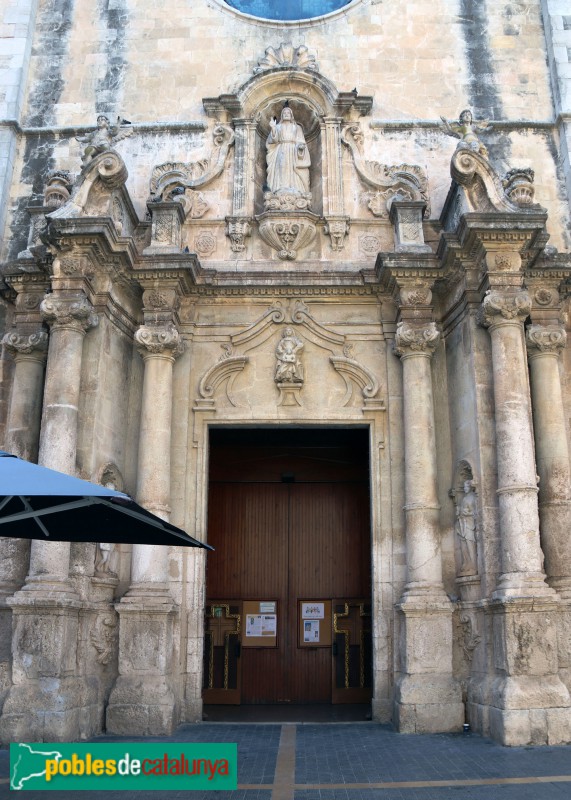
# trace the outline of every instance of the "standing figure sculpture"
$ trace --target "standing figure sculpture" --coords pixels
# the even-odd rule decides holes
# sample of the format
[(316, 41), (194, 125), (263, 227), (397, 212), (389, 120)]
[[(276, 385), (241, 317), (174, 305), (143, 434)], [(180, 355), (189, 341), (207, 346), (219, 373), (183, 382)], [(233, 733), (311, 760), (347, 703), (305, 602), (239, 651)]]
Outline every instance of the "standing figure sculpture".
[(86, 145), (82, 158), (83, 167), (90, 163), (96, 156), (111, 149), (119, 141), (133, 134), (133, 128), (121, 128), (122, 120), (118, 117), (117, 124), (111, 127), (109, 118), (105, 115), (97, 116), (97, 126), (96, 130), (83, 136), (79, 136), (75, 137), (78, 142)]
[(474, 121), (472, 113), (468, 108), (461, 112), (458, 122), (450, 122), (444, 117), (440, 116), (443, 123), (442, 127), (447, 134), (453, 137), (461, 140), (456, 148), (466, 148), (472, 150), (487, 158), (489, 152), (476, 133), (488, 131), (491, 127), (488, 120)]
[(303, 342), (296, 335), (292, 328), (286, 327), (282, 333), (281, 338), (276, 348), (276, 354), (277, 362), (274, 379), (275, 378), (276, 383), (303, 383), (303, 366), (300, 358), (298, 354), (303, 347)]
[(464, 494), (459, 499), (456, 511), (456, 531), (459, 538), (461, 558), (460, 575), (464, 576), (477, 574), (476, 528), (477, 498), (472, 480), (466, 480), (463, 485)]
[(267, 153), (267, 184), (272, 193), (286, 193), (307, 195), (310, 190), (309, 174), (310, 158), (302, 127), (296, 123), (291, 108), (286, 105), (282, 110), (279, 122), (274, 117), (270, 122), (270, 133), (266, 141)]

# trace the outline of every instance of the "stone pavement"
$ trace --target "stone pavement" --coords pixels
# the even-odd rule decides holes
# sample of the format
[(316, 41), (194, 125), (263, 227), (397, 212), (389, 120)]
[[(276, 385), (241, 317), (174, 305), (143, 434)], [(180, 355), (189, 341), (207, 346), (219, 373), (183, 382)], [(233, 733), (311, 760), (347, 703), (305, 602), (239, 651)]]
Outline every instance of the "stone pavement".
[[(215, 800), (216, 795), (224, 795), (223, 800), (448, 800), (568, 800), (571, 796), (571, 746), (505, 748), (475, 734), (405, 735), (396, 733), (389, 727), (368, 722), (333, 724), (241, 724), (207, 723), (181, 726), (174, 736), (153, 741), (188, 742), (238, 742), (238, 790), (233, 792), (82, 792), (66, 791), (62, 800), (93, 800), (99, 793), (103, 800), (123, 800), (126, 795), (135, 795), (141, 800)], [(18, 796), (28, 800), (45, 800), (51, 796), (43, 792), (24, 791), (17, 795), (8, 789), (9, 753), (4, 749), (0, 754), (0, 799), (5, 800)], [(122, 741), (121, 737), (106, 736), (93, 741)]]

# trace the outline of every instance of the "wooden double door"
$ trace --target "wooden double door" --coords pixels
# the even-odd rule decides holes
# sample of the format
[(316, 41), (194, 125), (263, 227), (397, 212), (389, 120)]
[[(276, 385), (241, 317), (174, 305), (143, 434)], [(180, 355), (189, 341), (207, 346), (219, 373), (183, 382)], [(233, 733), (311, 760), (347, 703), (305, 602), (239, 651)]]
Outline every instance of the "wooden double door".
[[(212, 449), (208, 541), (217, 549), (208, 555), (204, 666), (204, 702), (255, 704), (365, 702), (371, 697), (370, 513), (366, 463), (355, 463), (356, 453), (343, 448), (305, 448), (283, 447), (254, 448), (239, 454), (231, 448)], [(275, 634), (268, 646), (249, 646), (245, 634), (246, 617), (252, 601), (263, 603), (262, 610), (275, 611)], [(303, 641), (302, 603), (314, 600), (330, 611), (321, 622), (320, 640), (313, 645)]]

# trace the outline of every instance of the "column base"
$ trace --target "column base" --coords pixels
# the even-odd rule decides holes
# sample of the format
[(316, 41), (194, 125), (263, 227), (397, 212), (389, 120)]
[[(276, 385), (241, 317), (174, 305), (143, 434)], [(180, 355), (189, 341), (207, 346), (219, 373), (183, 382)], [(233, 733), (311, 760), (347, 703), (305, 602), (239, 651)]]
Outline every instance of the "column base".
[(126, 675), (118, 678), (112, 691), (106, 713), (106, 727), (107, 733), (126, 736), (172, 735), (177, 723), (175, 695), (166, 676), (146, 676)]
[(99, 702), (96, 682), (77, 677), (56, 678), (52, 677), (44, 677), (11, 687), (5, 702), (0, 720), (0, 740), (5, 744), (18, 741), (37, 742), (65, 742), (89, 739), (101, 731), (101, 708)]
[(515, 746), (547, 744), (552, 745), (571, 743), (571, 703), (568, 691), (557, 675), (540, 677), (530, 676), (509, 677), (497, 679), (494, 683), (489, 711), (490, 736), (503, 745)]
[(394, 723), (400, 733), (436, 733), (461, 731), (465, 718), (465, 711), (459, 683), (449, 675), (418, 674), (402, 676), (396, 686)]
[(541, 572), (533, 573), (526, 573), (515, 572), (511, 573), (505, 573), (500, 576), (497, 587), (492, 596), (492, 600), (499, 601), (519, 598), (534, 597), (548, 598), (556, 599), (557, 595), (554, 589), (547, 584), (545, 574)]
[(121, 735), (170, 735), (178, 721), (178, 709), (171, 678), (174, 605), (171, 597), (157, 593), (151, 598), (146, 599), (134, 592), (124, 597), (115, 607), (119, 615), (119, 675), (111, 692), (106, 716), (108, 732)]

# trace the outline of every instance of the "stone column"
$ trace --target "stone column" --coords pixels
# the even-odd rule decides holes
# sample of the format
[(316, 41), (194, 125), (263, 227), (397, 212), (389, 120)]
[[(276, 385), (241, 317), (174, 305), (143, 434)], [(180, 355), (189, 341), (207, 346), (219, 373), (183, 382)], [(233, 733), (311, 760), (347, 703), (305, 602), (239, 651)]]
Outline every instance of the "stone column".
[[(96, 691), (77, 675), (77, 655), (80, 601), (69, 580), (70, 543), (33, 540), (29, 572), (24, 586), (8, 601), (13, 611), (13, 684), (4, 705), (0, 725), (0, 735), (4, 741), (70, 741), (92, 733), (96, 728)], [(97, 318), (84, 295), (63, 293), (43, 300), (41, 307), (42, 316), (51, 327), (38, 463), (63, 472), (75, 474), (78, 411), (83, 343), (86, 332), (97, 323)]]
[(549, 596), (553, 594), (545, 582), (539, 536), (538, 492), (523, 324), (532, 309), (528, 292), (516, 289), (503, 291), (491, 290), (483, 300), (483, 322), (488, 327), (492, 342), (492, 368), (493, 372), (498, 480), (498, 496), (501, 536), (501, 573), (494, 597)]
[(465, 718), (460, 688), (452, 676), (452, 606), (443, 588), (436, 472), (436, 449), (431, 368), (431, 358), (441, 338), (434, 322), (411, 323), (401, 320), (396, 330), (395, 349), (403, 364), (403, 381), (405, 472), (405, 523), (407, 558), (407, 582), (399, 606), (404, 635), (401, 669), (396, 691), (396, 716), (399, 730), (405, 732), (433, 732), (459, 730)]
[[(125, 735), (168, 735), (177, 723), (175, 695), (171, 683), (172, 663), (171, 659), (174, 605), (168, 587), (168, 547), (157, 545), (133, 545), (131, 585), (127, 594), (116, 607), (120, 617), (119, 676), (111, 694), (107, 711), (107, 731)], [(173, 323), (154, 326), (143, 325), (134, 335), (145, 364), (144, 372), (138, 466), (137, 497), (139, 503), (165, 520), (170, 516), (170, 467), (173, 365), (176, 357), (183, 352), (183, 343)]]
[(501, 550), (500, 577), (491, 601), (495, 677), (488, 698), (491, 735), (504, 744), (517, 745), (568, 742), (571, 738), (571, 698), (559, 675), (556, 615), (558, 603), (556, 593), (546, 584), (540, 545), (537, 477), (523, 323), (532, 310), (528, 292), (513, 286), (490, 290), (483, 301), (483, 323), (489, 327), (492, 342), (499, 518)]
[(565, 416), (561, 387), (558, 358), (566, 343), (566, 333), (562, 325), (531, 325), (527, 331), (528, 358), (530, 366), (531, 390), (537, 467), (540, 479), (539, 486), (539, 511), (542, 548), (545, 556), (545, 568), (550, 585), (565, 599), (571, 600), (571, 539), (569, 535), (571, 528), (571, 480)]

